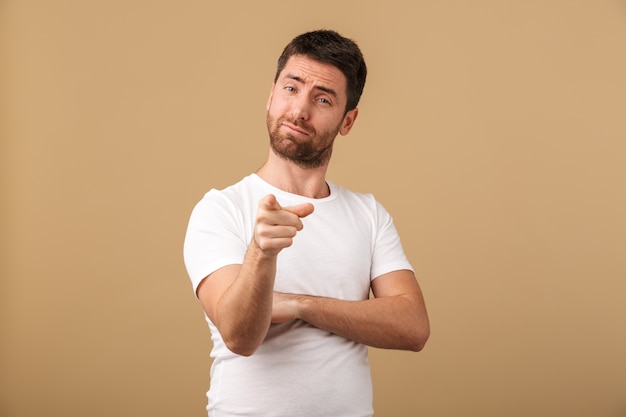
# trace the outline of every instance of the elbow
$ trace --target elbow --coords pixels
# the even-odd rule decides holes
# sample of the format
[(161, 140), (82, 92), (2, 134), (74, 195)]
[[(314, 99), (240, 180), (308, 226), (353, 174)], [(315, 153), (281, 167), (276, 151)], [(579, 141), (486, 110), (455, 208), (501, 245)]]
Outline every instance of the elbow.
[(258, 347), (254, 346), (249, 346), (238, 344), (230, 343), (226, 343), (226, 347), (232, 352), (237, 355), (241, 356), (248, 357), (254, 354), (256, 351)]
[(234, 327), (229, 329), (221, 329), (224, 331), (220, 331), (220, 335), (226, 347), (235, 354), (242, 356), (249, 357), (255, 353), (264, 341), (267, 331), (259, 332), (256, 331), (252, 332), (247, 332), (240, 327)]
[(215, 324), (221, 339), (227, 349), (236, 355), (248, 357), (252, 355), (256, 352), (263, 342), (269, 329), (269, 323), (267, 326), (249, 325), (240, 322), (234, 323), (223, 323)]
[(417, 340), (410, 346), (409, 350), (413, 351), (414, 352), (419, 352), (423, 350), (428, 339), (428, 335), (422, 337)]
[(408, 350), (415, 352), (420, 352), (425, 346), (430, 336), (430, 327), (427, 325), (421, 327), (418, 331), (414, 332), (409, 345)]
[(232, 352), (237, 355), (248, 357), (254, 354), (257, 350), (260, 345), (261, 344), (254, 341), (247, 340), (241, 337), (234, 337), (226, 338), (222, 336), (224, 342), (227, 348)]

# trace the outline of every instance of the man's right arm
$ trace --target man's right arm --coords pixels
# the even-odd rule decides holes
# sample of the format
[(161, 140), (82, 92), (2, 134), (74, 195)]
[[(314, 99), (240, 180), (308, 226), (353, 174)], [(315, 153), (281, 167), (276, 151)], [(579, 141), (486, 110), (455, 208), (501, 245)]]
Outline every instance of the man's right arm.
[(198, 286), (197, 295), (206, 313), (218, 329), (227, 347), (236, 354), (247, 356), (253, 354), (263, 341), (271, 323), (273, 296), (277, 256), (282, 249), (291, 246), (294, 237), (303, 226), (300, 219), (313, 212), (313, 206), (309, 204), (283, 208), (278, 203), (273, 195), (269, 195), (260, 200), (253, 237), (247, 249), (242, 265), (229, 265), (219, 269), (208, 276)]

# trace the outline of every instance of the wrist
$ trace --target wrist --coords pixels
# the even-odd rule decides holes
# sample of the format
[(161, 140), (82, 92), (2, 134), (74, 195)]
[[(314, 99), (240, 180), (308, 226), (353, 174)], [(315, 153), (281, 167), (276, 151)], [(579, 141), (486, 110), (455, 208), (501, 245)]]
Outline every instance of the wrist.
[(294, 312), (295, 318), (306, 321), (309, 316), (315, 302), (316, 297), (307, 295), (295, 295), (293, 299), (294, 304), (292, 308)]
[(261, 260), (272, 261), (276, 261), (279, 251), (267, 249), (265, 249), (257, 242), (256, 237), (253, 237), (248, 247), (248, 252), (256, 259)]

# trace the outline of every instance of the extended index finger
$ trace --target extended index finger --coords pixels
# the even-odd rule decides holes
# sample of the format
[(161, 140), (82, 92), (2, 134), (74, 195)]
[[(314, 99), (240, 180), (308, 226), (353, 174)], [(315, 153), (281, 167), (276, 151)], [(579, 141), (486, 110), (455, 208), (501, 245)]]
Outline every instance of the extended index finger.
[(259, 202), (259, 208), (261, 208), (267, 210), (282, 210), (282, 208), (273, 194), (269, 194), (260, 199)]

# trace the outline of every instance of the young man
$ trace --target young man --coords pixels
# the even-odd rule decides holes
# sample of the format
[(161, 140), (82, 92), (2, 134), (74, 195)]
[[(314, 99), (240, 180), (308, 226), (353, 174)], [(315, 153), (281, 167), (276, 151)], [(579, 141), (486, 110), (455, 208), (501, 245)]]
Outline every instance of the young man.
[(267, 104), (267, 126), (271, 142), (267, 162), (256, 172), (224, 190), (210, 190), (194, 208), (186, 235), (184, 251), (186, 265), (197, 296), (205, 312), (213, 340), (211, 380), (207, 409), (211, 417), (234, 416), (372, 416), (372, 388), (366, 346), (421, 351), (429, 335), (429, 324), (422, 294), (389, 214), (372, 196), (351, 192), (325, 179), (336, 135), (348, 135), (358, 116), (357, 106), (365, 83), (366, 66), (357, 44), (333, 31), (308, 32), (293, 39), (280, 56), (275, 79)]

